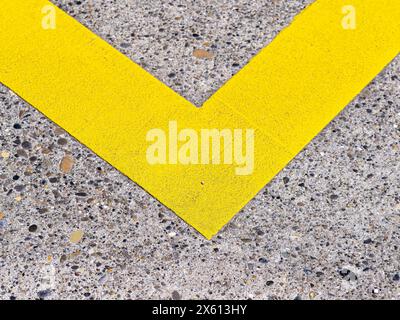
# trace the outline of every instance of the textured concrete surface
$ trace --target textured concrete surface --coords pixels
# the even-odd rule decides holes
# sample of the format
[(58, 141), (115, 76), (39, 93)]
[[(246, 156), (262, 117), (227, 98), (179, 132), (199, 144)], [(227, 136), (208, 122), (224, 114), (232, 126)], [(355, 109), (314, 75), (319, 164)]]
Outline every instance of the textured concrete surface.
[[(51, 299), (64, 298), (75, 299), (158, 298), (173, 299), (204, 298), (303, 299), (400, 298), (400, 59), (397, 58), (282, 172), (244, 208), (222, 232), (211, 241), (207, 241), (144, 191), (101, 160), (4, 87), (0, 87), (0, 299)], [(245, 64), (260, 49), (265, 45), (311, 1), (173, 1), (72, 1), (58, 0), (54, 2), (182, 95), (199, 105)]]

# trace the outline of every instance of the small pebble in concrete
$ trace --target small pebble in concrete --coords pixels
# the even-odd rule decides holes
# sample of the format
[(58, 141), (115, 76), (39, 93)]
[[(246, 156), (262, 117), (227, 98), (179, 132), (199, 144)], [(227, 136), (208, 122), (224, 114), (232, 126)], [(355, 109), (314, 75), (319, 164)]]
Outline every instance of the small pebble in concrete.
[(24, 149), (29, 150), (32, 148), (32, 144), (28, 141), (23, 141), (21, 145)]
[(206, 50), (201, 49), (197, 49), (193, 51), (193, 55), (195, 58), (202, 59), (210, 59), (214, 58), (214, 54), (213, 53)]
[(70, 236), (70, 242), (74, 244), (77, 244), (82, 240), (84, 233), (82, 230), (75, 230), (77, 231), (73, 231)]
[(175, 300), (181, 300), (181, 296), (178, 291), (173, 291), (172, 294), (172, 299)]
[(8, 159), (10, 157), (10, 153), (7, 151), (2, 151), (0, 154), (0, 156), (4, 159)]
[(33, 233), (37, 231), (38, 229), (37, 225), (31, 225), (30, 227), (29, 225), (28, 231)]
[(61, 161), (60, 165), (60, 169), (63, 173), (67, 174), (67, 173), (71, 172), (72, 169), (74, 164), (74, 159), (69, 155), (65, 155)]

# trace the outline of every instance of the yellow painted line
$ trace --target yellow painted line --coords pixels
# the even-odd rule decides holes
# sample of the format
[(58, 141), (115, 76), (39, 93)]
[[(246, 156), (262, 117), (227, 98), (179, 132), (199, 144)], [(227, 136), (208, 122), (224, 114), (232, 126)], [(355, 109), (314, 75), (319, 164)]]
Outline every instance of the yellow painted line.
[[(100, 156), (133, 180), (208, 238), (212, 237), (322, 129), (400, 52), (400, 2), (396, 0), (350, 0), (351, 4), (356, 10), (356, 29), (343, 29), (343, 8), (350, 1), (334, 0), (318, 0), (296, 18), (294, 22), (199, 109), (195, 107), (59, 9), (56, 10), (56, 29), (43, 29), (43, 8), (50, 3), (43, 0), (1, 0), (0, 8), (0, 81)], [(203, 128), (255, 128), (255, 148), (254, 171), (252, 175), (235, 175), (236, 165), (150, 165), (146, 158), (147, 143), (146, 136), (150, 129), (160, 128), (168, 132), (169, 122), (176, 120), (179, 128), (192, 128), (199, 131)]]

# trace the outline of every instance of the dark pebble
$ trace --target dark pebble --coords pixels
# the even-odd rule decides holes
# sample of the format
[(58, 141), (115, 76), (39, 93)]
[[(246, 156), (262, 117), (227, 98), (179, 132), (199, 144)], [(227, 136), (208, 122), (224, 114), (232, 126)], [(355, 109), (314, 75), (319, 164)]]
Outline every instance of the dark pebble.
[(27, 150), (30, 150), (32, 147), (31, 143), (27, 141), (23, 141), (25, 142), (22, 142), (22, 147)]
[(259, 236), (263, 236), (265, 234), (262, 230), (258, 229), (256, 229), (256, 234)]
[(268, 263), (268, 260), (264, 258), (260, 258), (259, 261), (261, 263)]
[(16, 185), (14, 189), (18, 192), (20, 192), (24, 190), (25, 188), (25, 186), (23, 185)]
[(25, 150), (21, 149), (19, 149), (18, 151), (17, 149), (17, 154), (19, 157), (23, 157), (27, 158), (28, 156)]
[(68, 140), (64, 138), (59, 138), (61, 139), (58, 139), (57, 143), (62, 146), (67, 145), (68, 141)]
[(60, 180), (57, 179), (59, 178), (53, 177), (49, 179), (49, 182), (52, 183), (56, 183)]
[(311, 275), (313, 273), (312, 270), (306, 268), (303, 270), (306, 275)]
[(43, 290), (38, 292), (38, 296), (40, 299), (44, 299), (49, 296), (51, 295), (51, 290), (47, 289), (49, 290)]
[(86, 197), (87, 195), (87, 193), (81, 192), (77, 193), (76, 192), (76, 196), (81, 197)]
[(357, 275), (353, 272), (347, 269), (343, 269), (339, 271), (340, 274), (343, 278), (344, 279), (348, 281), (356, 281), (358, 279)]
[(181, 296), (180, 295), (177, 291), (173, 291), (172, 294), (172, 299), (175, 300), (181, 300)]
[(30, 231), (28, 232), (36, 232), (38, 228), (37, 225), (31, 225), (28, 230)]
[(289, 178), (288, 177), (284, 177), (283, 180), (284, 184), (287, 184), (289, 182)]
[(366, 244), (371, 244), (373, 242), (372, 239), (369, 238), (369, 239), (364, 240), (363, 243)]
[(340, 275), (343, 277), (345, 277), (350, 274), (350, 270), (344, 269), (343, 269), (339, 271)]

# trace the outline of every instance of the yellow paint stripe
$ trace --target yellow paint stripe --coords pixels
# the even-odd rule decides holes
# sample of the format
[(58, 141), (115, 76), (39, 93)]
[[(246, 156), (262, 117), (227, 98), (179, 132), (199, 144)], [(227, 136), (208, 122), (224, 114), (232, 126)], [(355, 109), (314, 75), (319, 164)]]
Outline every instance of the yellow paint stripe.
[[(399, 37), (400, 6), (398, 0), (351, 0), (352, 4), (357, 8), (358, 26), (356, 30), (342, 30), (341, 25), (341, 9), (345, 2), (337, 0), (318, 1), (303, 13), (265, 49), (207, 102), (199, 110), (63, 12), (57, 9), (57, 29), (43, 31), (41, 9), (50, 3), (44, 0), (2, 0), (0, 7), (0, 81), (149, 192), (209, 239), (224, 225), (268, 182), (399, 52)], [(256, 128), (254, 173), (249, 176), (235, 176), (235, 165), (185, 165), (151, 166), (146, 161), (146, 133), (153, 128), (167, 129), (170, 120), (176, 120), (180, 128), (192, 128), (198, 130), (202, 128)]]

